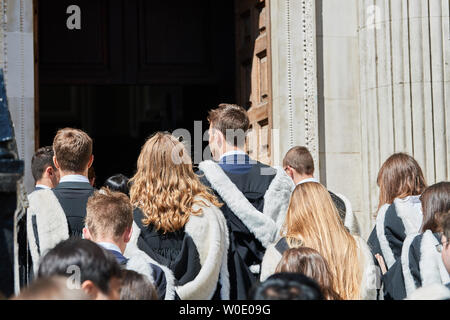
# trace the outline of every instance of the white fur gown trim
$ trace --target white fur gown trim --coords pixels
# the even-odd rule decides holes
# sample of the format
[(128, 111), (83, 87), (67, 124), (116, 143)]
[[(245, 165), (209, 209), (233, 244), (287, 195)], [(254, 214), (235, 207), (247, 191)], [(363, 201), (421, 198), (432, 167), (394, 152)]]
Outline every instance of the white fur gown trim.
[[(53, 248), (60, 242), (69, 238), (69, 230), (66, 216), (60, 204), (53, 191), (45, 189), (46, 190), (38, 190), (33, 192), (28, 196), (29, 204), (27, 215), (27, 233), (28, 241), (33, 262), (33, 268), (35, 273), (37, 273), (40, 257), (46, 254), (49, 250)], [(32, 223), (32, 217), (36, 215), (36, 222), (38, 234), (40, 254), (39, 254)]]
[[(185, 231), (193, 240), (199, 254), (201, 267), (199, 274), (191, 281), (181, 286), (174, 287), (175, 281), (172, 270), (158, 263), (152, 259), (144, 252), (137, 247), (140, 230), (136, 223), (133, 222), (132, 236), (127, 246), (124, 254), (128, 259), (138, 255), (146, 261), (157, 265), (162, 268), (165, 273), (167, 283), (166, 296), (166, 300), (173, 300), (175, 289), (181, 300), (207, 300), (212, 298), (219, 281), (221, 285), (221, 298), (225, 300), (229, 298), (229, 290), (230, 288), (227, 261), (227, 255), (229, 243), (228, 234), (225, 219), (221, 211), (207, 201), (203, 200), (210, 207), (202, 207), (203, 214), (197, 216), (191, 215), (185, 227)], [(194, 210), (198, 209), (198, 205), (194, 205)]]
[(265, 195), (264, 210), (263, 214), (255, 208), (245, 197), (242, 193), (224, 172), (219, 165), (210, 160), (201, 162), (199, 167), (203, 172), (210, 183), (212, 188), (216, 191), (231, 210), (247, 227), (262, 244), (265, 247), (275, 240), (277, 234), (284, 221), (289, 203), (289, 199), (293, 188), (293, 183), (289, 177), (284, 173), (277, 169), (277, 173), (271, 183)]

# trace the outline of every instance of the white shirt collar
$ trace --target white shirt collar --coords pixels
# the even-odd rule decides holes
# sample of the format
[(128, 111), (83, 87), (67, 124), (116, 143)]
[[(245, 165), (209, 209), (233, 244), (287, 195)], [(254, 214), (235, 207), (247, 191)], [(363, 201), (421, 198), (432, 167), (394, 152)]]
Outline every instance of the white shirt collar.
[(314, 178), (308, 178), (306, 179), (305, 179), (299, 182), (297, 185), (303, 184), (309, 182), (321, 183), (316, 179)]
[(97, 244), (108, 250), (110, 250), (118, 252), (122, 254), (122, 253), (120, 249), (118, 246), (112, 243), (106, 242), (98, 242)]
[(76, 175), (68, 175), (61, 177), (59, 183), (66, 182), (84, 182), (89, 183), (89, 179), (86, 177), (82, 175), (74, 174)]
[(51, 189), (49, 186), (41, 184), (36, 184), (35, 186), (36, 188), (47, 189)]
[(246, 155), (246, 153), (244, 151), (240, 150), (233, 150), (229, 151), (223, 154), (220, 158), (220, 159), (224, 159), (222, 158), (233, 155)]

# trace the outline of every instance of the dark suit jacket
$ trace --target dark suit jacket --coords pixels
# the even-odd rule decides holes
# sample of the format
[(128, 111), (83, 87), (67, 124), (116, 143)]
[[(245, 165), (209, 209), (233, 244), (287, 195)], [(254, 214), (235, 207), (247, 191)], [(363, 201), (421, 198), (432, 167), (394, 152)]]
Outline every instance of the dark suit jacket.
[(62, 182), (52, 190), (53, 191), (59, 202), (67, 218), (70, 236), (77, 236), (81, 237), (84, 224), (84, 220), (86, 216), (87, 199), (94, 193), (94, 188), (89, 183), (81, 182)]

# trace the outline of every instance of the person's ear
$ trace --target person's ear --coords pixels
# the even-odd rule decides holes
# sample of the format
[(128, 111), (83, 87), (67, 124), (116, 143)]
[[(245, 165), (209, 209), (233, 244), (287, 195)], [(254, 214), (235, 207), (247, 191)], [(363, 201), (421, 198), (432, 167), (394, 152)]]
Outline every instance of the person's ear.
[(99, 290), (95, 284), (90, 280), (85, 280), (81, 285), (81, 289), (89, 296), (93, 299), (97, 299), (98, 293), (99, 295)]
[(132, 227), (131, 227), (127, 229), (126, 229), (124, 233), (123, 238), (124, 242), (127, 243), (130, 241), (132, 234)]
[(52, 177), (55, 173), (52, 166), (48, 166), (45, 170), (46, 174), (50, 177)]
[(53, 160), (54, 164), (57, 169), (60, 169), (60, 167), (56, 158), (56, 156), (53, 156)]
[(84, 227), (83, 230), (83, 235), (84, 239), (90, 240), (93, 241), (93, 239), (88, 229), (89, 228)]
[(90, 159), (88, 163), (88, 167), (89, 169), (92, 165), (94, 160), (94, 155), (92, 155), (91, 154)]

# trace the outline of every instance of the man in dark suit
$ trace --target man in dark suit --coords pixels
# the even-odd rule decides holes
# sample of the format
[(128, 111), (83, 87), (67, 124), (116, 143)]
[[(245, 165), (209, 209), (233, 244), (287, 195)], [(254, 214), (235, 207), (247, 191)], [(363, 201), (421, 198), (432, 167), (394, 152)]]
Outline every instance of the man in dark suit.
[(51, 249), (59, 242), (73, 236), (81, 238), (83, 231), (87, 200), (93, 194), (94, 190), (88, 179), (88, 170), (93, 161), (92, 150), (93, 146), (92, 139), (84, 132), (78, 129), (66, 128), (58, 131), (53, 142), (53, 162), (60, 174), (59, 184), (51, 190), (37, 190), (29, 195), (29, 206), (27, 215), (28, 225), (27, 231), (30, 250), (32, 256), (34, 271), (36, 269), (41, 253)]
[(276, 169), (252, 159), (244, 151), (246, 134), (249, 128), (249, 120), (246, 110), (239, 106), (228, 104), (221, 104), (218, 108), (211, 110), (208, 119), (210, 124), (209, 135), (209, 146), (215, 161), (203, 161), (199, 166), (199, 174), (203, 183), (213, 189), (220, 202), (224, 203), (221, 209), (226, 219), (229, 233), (230, 246), (228, 252), (228, 267), (230, 282), (230, 299), (247, 299), (249, 290), (259, 277), (261, 261), (267, 246), (275, 240), (283, 223), (289, 202), (290, 196), (294, 186), (291, 180), (281, 168)]
[(44, 189), (51, 189), (58, 185), (60, 177), (59, 171), (55, 166), (53, 162), (53, 158), (54, 154), (51, 146), (47, 146), (38, 149), (35, 153), (32, 158), (31, 165), (32, 174), (35, 181), (35, 187), (34, 191)]
[(84, 132), (78, 129), (66, 128), (57, 132), (53, 142), (54, 155), (53, 160), (55, 165), (60, 171), (60, 179), (59, 183), (53, 190), (53, 191), (67, 218), (69, 228), (69, 232), (71, 236), (75, 235), (81, 237), (86, 213), (86, 206), (88, 198), (93, 194), (94, 190), (88, 178), (88, 171), (92, 164), (94, 158), (92, 153), (93, 145), (92, 139)]

